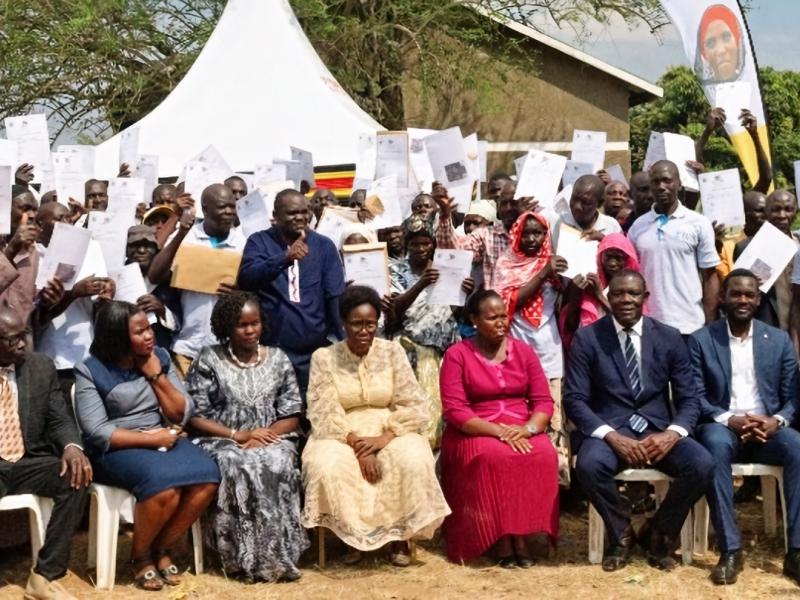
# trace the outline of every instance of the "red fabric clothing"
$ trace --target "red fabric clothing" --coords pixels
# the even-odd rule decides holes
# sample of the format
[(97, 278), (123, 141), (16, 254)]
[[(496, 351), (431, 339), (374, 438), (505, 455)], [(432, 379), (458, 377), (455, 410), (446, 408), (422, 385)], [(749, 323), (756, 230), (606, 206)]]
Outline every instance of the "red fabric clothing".
[(442, 486), (447, 501), (453, 512), (444, 522), (448, 558), (455, 562), (471, 560), (481, 555), (503, 536), (545, 533), (554, 541), (558, 535), (558, 456), (546, 434), (531, 437), (532, 453), (518, 454), (506, 444), (493, 437), (465, 435), (459, 428), (467, 421), (476, 417), (497, 423), (526, 424), (534, 411), (552, 415), (554, 407), (547, 380), (536, 355), (528, 345), (507, 337), (507, 357), (502, 363), (494, 364), (484, 358), (470, 339), (454, 345), (445, 354), (440, 376), (441, 395), (446, 425), (441, 447)]
[[(519, 290), (545, 267), (553, 255), (549, 225), (546, 218), (534, 212), (524, 212), (517, 220), (510, 230), (510, 246), (497, 261), (494, 285), (506, 305), (508, 313), (511, 317), (519, 310), (524, 318), (537, 329), (540, 325), (544, 307), (543, 285), (527, 301), (524, 306), (518, 306)], [(524, 229), (529, 219), (535, 219), (545, 228), (545, 237), (536, 256), (528, 256), (519, 248)], [(547, 279), (557, 290), (560, 286), (560, 278), (555, 274)]]

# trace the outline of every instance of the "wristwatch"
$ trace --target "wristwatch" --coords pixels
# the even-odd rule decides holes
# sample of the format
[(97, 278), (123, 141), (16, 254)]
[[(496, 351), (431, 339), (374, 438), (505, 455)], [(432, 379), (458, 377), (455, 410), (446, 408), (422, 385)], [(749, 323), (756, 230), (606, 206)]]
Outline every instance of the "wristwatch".
[(529, 432), (531, 436), (536, 436), (539, 432), (538, 428), (532, 425), (528, 424), (525, 427), (528, 432)]

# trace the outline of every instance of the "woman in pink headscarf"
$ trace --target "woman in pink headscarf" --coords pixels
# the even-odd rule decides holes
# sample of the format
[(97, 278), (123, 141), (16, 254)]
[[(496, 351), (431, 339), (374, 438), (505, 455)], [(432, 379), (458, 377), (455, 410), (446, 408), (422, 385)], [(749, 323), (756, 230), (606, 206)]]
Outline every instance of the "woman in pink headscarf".
[(597, 259), (597, 273), (591, 273), (585, 276), (578, 275), (573, 280), (567, 295), (567, 301), (561, 310), (560, 323), (561, 336), (565, 351), (568, 351), (575, 332), (578, 328), (590, 325), (610, 311), (605, 292), (609, 280), (615, 272), (625, 269), (640, 272), (640, 266), (635, 248), (623, 233), (614, 233), (605, 236), (598, 246)]

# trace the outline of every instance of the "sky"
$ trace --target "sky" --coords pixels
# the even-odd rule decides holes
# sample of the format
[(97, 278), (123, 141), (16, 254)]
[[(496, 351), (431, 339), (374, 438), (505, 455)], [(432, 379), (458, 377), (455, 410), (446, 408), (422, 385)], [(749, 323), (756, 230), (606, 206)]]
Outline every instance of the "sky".
[[(573, 31), (557, 29), (552, 23), (536, 23), (544, 33), (570, 44), (608, 63), (626, 70), (649, 81), (655, 82), (669, 66), (688, 64), (676, 31), (671, 25), (662, 29), (660, 43), (647, 28), (641, 26), (632, 30), (620, 19), (612, 19), (611, 25), (591, 24), (588, 28), (588, 38), (577, 40)], [(800, 53), (796, 48), (796, 37), (792, 32), (800, 21), (800, 0), (752, 0), (751, 7), (746, 16), (751, 33), (759, 66), (771, 66), (777, 69), (800, 71)]]

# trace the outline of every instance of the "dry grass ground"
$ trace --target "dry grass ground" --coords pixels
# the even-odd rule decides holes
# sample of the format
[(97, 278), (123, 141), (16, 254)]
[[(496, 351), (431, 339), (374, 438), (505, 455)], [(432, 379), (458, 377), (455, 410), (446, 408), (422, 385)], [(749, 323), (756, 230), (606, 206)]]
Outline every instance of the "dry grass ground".
[[(371, 556), (356, 567), (346, 567), (337, 561), (338, 549), (333, 541), (329, 546), (329, 564), (323, 572), (315, 565), (316, 554), (310, 550), (303, 560), (303, 577), (299, 582), (284, 584), (247, 584), (228, 579), (211, 563), (200, 577), (187, 574), (181, 586), (156, 593), (138, 591), (133, 585), (125, 562), (129, 549), (129, 532), (122, 535), (119, 546), (117, 585), (112, 593), (96, 591), (92, 585), (92, 573), (86, 571), (86, 533), (79, 534), (75, 543), (70, 573), (64, 581), (66, 588), (81, 599), (115, 598), (123, 600), (164, 598), (168, 600), (269, 598), (292, 599), (455, 599), (471, 598), (494, 599), (539, 597), (571, 600), (709, 598), (729, 599), (800, 598), (800, 588), (781, 576), (783, 550), (782, 538), (764, 539), (761, 518), (761, 503), (755, 502), (740, 506), (740, 518), (747, 545), (747, 567), (735, 586), (715, 587), (708, 579), (709, 569), (717, 562), (714, 553), (698, 559), (691, 565), (667, 574), (651, 569), (640, 556), (623, 571), (605, 574), (599, 567), (587, 564), (587, 525), (585, 507), (562, 512), (562, 537), (558, 550), (547, 557), (546, 548), (541, 548), (539, 565), (529, 570), (503, 570), (487, 561), (468, 566), (448, 564), (438, 542), (419, 548), (415, 564), (405, 570), (389, 566), (382, 555)], [(0, 554), (0, 598), (20, 598), (31, 562), (25, 547)], [(188, 548), (178, 555), (180, 564), (189, 564)]]

